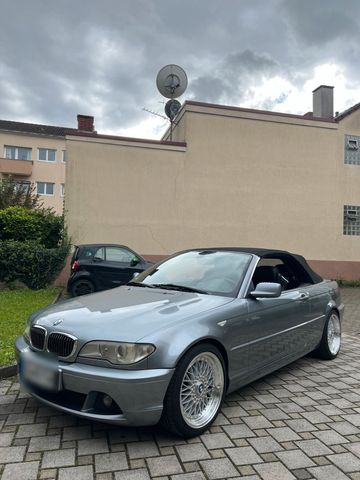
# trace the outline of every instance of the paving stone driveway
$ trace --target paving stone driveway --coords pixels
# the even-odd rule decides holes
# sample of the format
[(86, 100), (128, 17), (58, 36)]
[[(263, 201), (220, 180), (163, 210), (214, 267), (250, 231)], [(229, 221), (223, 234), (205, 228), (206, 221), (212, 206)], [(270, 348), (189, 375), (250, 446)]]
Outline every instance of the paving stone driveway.
[(341, 355), (330, 363), (307, 357), (228, 396), (215, 425), (201, 437), (186, 441), (170, 436), (156, 427), (136, 429), (110, 428), (104, 424), (87, 422), (68, 415), (64, 415), (43, 406), (20, 391), (16, 378), (0, 381), (0, 475), (3, 480), (55, 479), (60, 480), (146, 480), (150, 479), (193, 480), (213, 479), (274, 480), (308, 479), (331, 480), (360, 480), (360, 334), (360, 296), (360, 289), (344, 289), (343, 296), (347, 309), (344, 325), (343, 349)]

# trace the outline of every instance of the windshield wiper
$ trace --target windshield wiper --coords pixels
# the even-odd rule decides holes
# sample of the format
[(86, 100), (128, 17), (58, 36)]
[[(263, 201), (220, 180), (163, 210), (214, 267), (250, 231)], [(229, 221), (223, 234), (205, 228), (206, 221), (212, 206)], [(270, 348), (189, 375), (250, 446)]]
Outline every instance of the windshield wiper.
[(168, 283), (163, 283), (159, 284), (152, 284), (153, 287), (166, 289), (173, 290), (177, 290), (187, 292), (191, 292), (203, 294), (209, 294), (207, 291), (187, 286), (180, 285)]
[(156, 288), (151, 284), (147, 284), (139, 282), (133, 281), (131, 281), (126, 284), (128, 286), (134, 286), (146, 288)]

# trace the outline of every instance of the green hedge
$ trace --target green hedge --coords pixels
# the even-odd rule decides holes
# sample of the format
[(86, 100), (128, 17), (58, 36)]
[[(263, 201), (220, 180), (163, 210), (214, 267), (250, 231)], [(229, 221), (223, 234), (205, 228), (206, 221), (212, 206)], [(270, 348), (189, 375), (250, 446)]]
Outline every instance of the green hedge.
[(22, 207), (13, 206), (0, 211), (0, 241), (14, 240), (15, 241), (34, 241), (48, 248), (55, 248), (60, 245), (64, 234), (64, 226), (63, 217), (55, 215), (51, 209), (30, 210)]
[(56, 248), (49, 248), (34, 241), (22, 241), (6, 240), (0, 242), (0, 281), (9, 284), (17, 280), (22, 282), (31, 289), (41, 289), (48, 285), (60, 272), (64, 265), (69, 251), (69, 243), (64, 243)]

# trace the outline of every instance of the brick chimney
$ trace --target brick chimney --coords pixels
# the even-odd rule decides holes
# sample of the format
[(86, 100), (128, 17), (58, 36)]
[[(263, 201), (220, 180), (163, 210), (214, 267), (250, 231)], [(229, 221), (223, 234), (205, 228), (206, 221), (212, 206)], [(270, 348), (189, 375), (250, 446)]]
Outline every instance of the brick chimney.
[(94, 117), (85, 115), (78, 114), (77, 116), (78, 128), (79, 131), (90, 132), (95, 132), (94, 128)]
[(334, 115), (333, 108), (333, 86), (322, 85), (318, 87), (313, 91), (313, 117), (332, 119)]

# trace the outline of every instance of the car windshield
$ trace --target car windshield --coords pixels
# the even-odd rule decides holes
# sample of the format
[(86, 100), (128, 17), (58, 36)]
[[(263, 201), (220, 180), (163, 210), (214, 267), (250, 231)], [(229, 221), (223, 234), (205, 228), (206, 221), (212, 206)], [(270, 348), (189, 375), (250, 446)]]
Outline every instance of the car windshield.
[(248, 266), (251, 260), (251, 255), (240, 252), (230, 251), (202, 250), (186, 252), (170, 258), (162, 263), (153, 267), (138, 275), (132, 284), (141, 283), (144, 285), (173, 289), (192, 290), (217, 295), (236, 296), (238, 292)]

